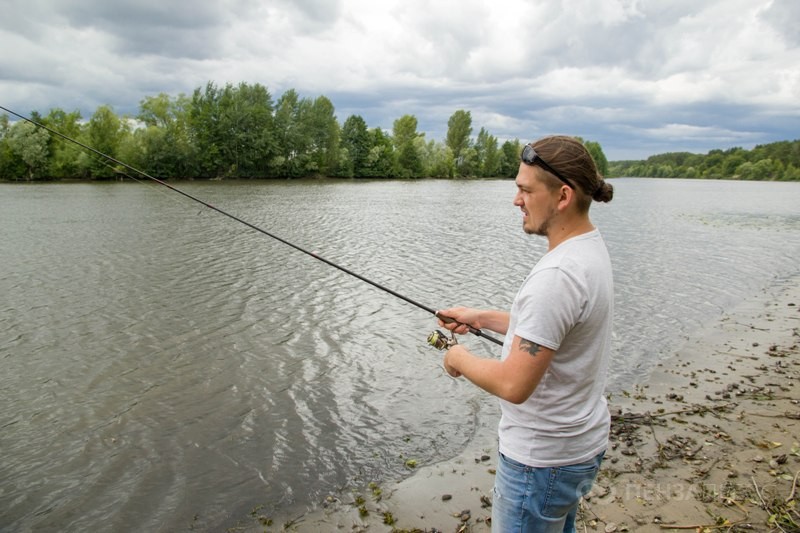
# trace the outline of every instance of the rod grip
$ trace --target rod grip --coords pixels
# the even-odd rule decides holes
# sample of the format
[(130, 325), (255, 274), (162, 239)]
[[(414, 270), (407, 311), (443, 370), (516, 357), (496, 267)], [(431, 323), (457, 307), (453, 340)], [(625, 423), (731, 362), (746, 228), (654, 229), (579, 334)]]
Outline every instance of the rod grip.
[(451, 317), (446, 316), (439, 313), (439, 310), (434, 313), (437, 318), (443, 322), (448, 324), (455, 323), (466, 326), (471, 334), (484, 338), (494, 343), (502, 346), (503, 342), (499, 340), (492, 336), (486, 334), (482, 332), (482, 330), (473, 327), (467, 324), (461, 323)]

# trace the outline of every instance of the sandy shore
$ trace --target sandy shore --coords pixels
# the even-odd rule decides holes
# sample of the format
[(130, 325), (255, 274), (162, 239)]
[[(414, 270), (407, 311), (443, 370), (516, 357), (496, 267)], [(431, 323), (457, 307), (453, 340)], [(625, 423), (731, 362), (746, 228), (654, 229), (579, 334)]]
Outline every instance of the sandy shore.
[[(728, 313), (690, 339), (669, 361), (661, 364), (646, 383), (611, 399), (613, 422), (611, 443), (595, 488), (581, 506), (577, 531), (800, 531), (800, 347), (800, 285), (797, 278), (778, 284)], [(496, 416), (495, 412), (481, 415), (482, 425), (470, 447), (454, 459), (421, 468), (411, 477), (391, 487), (372, 486), (329, 497), (325, 508), (301, 517), (285, 519), (254, 516), (253, 531), (443, 531), (490, 531), (491, 495), (496, 457)]]

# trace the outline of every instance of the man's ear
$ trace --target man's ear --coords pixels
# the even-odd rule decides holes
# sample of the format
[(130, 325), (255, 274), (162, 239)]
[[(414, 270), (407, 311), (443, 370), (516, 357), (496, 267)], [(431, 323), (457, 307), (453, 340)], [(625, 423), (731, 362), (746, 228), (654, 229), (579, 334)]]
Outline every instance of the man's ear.
[(572, 204), (575, 200), (575, 191), (571, 188), (565, 185), (561, 185), (559, 192), (558, 209), (562, 211), (567, 209), (568, 206)]

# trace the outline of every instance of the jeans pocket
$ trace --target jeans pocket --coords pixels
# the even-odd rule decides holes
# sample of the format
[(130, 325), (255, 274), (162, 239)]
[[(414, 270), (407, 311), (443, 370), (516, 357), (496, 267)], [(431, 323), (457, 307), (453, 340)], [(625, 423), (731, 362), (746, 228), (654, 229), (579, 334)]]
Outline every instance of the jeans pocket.
[(515, 460), (508, 457), (501, 453), (499, 453), (499, 457), (501, 462), (505, 463), (505, 467), (506, 466), (518, 472), (525, 472), (531, 468)]
[(543, 517), (558, 518), (565, 516), (591, 488), (598, 472), (599, 466), (595, 460), (589, 462), (550, 469), (550, 477), (545, 501), (541, 513)]

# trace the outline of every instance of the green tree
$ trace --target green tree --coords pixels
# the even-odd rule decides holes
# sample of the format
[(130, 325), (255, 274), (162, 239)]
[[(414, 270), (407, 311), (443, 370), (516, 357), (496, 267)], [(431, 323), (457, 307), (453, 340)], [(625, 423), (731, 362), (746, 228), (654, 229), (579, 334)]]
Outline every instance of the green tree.
[(784, 174), (780, 180), (787, 181), (800, 181), (800, 167), (796, 167), (794, 164), (790, 163), (786, 166)]
[(370, 134), (366, 123), (362, 117), (358, 115), (350, 115), (343, 124), (341, 136), (341, 149), (347, 153), (345, 161), (348, 167), (346, 171), (340, 168), (340, 174), (349, 177), (363, 177), (369, 175), (367, 160), (371, 149)]
[(184, 177), (194, 174), (193, 162), (194, 156), (189, 135), (189, 119), (191, 100), (182, 94), (174, 98), (162, 93), (154, 97), (147, 97), (140, 102), (140, 111), (137, 117), (145, 126), (136, 130), (126, 144), (120, 147), (120, 152), (131, 161), (136, 160), (138, 168), (161, 178)]
[[(370, 130), (362, 117), (353, 114), (340, 127), (332, 102), (326, 97), (302, 98), (291, 88), (274, 103), (265, 86), (243, 83), (218, 87), (211, 82), (196, 89), (190, 99), (182, 94), (174, 98), (164, 93), (142, 99), (135, 127), (129, 119), (117, 116), (109, 106), (100, 106), (86, 125), (81, 125), (81, 114), (53, 108), (46, 117), (33, 110), (30, 118), (93, 148), (159, 177), (302, 177), (311, 175), (396, 177), (516, 176), (522, 145), (518, 139), (504, 142), (498, 149), (498, 140), (482, 127), (473, 143), (471, 112), (458, 109), (449, 119), (445, 142), (427, 141), (417, 130), (417, 118), (409, 114), (395, 121), (391, 135), (378, 128)], [(711, 150), (706, 154), (674, 152), (653, 155), (642, 161), (608, 161), (599, 143), (581, 140), (593, 157), (601, 174), (611, 176), (726, 178), (765, 180), (800, 180), (800, 140), (769, 143), (747, 150), (741, 147)], [(29, 179), (81, 177), (108, 178), (121, 171), (105, 159), (52, 136), (46, 136), (3, 115), (0, 119), (0, 179)]]
[(27, 121), (18, 121), (9, 127), (5, 138), (12, 155), (17, 157), (24, 165), (24, 176), (27, 181), (45, 178), (49, 160), (49, 148), (50, 134), (45, 130)]
[(8, 180), (15, 179), (20, 173), (14, 169), (15, 158), (13, 153), (7, 142), (7, 136), (9, 129), (9, 119), (5, 113), (0, 116), (0, 180)]
[(397, 155), (394, 176), (405, 178), (412, 177), (421, 177), (423, 172), (421, 156), (418, 152), (418, 147), (416, 140), (420, 135), (417, 131), (417, 120), (415, 116), (411, 115), (405, 115), (394, 121), (393, 128), (393, 138), (395, 150)]
[(497, 138), (489, 134), (487, 130), (482, 127), (479, 132), (475, 145), (477, 174), (481, 177), (497, 177), (500, 165), (500, 153)]
[(335, 175), (339, 158), (340, 130), (332, 102), (326, 96), (320, 96), (313, 101), (302, 116), (304, 136), (309, 140), (309, 154), (312, 165), (308, 170), (326, 176)]
[[(114, 112), (110, 106), (102, 105), (94, 112), (85, 129), (86, 144), (98, 151), (113, 158), (118, 159), (117, 151), (123, 136), (128, 133), (128, 127)], [(87, 171), (93, 178), (106, 179), (117, 176), (114, 166), (104, 158), (84, 151), (79, 158), (79, 166)]]
[(701, 166), (702, 170), (702, 176), (705, 178), (718, 179), (723, 176), (722, 167), (724, 160), (724, 153), (720, 150), (711, 150), (706, 158), (705, 157)]
[(235, 87), (229, 83), (221, 90), (209, 81), (204, 90), (195, 89), (189, 109), (189, 138), (193, 144), (200, 174), (211, 177), (254, 177), (267, 175), (270, 171), (269, 165), (277, 151), (274, 140), (273, 107), (271, 96), (265, 87), (259, 84), (251, 85), (241, 83)]
[(298, 94), (294, 89), (289, 89), (277, 100), (274, 117), (276, 144), (276, 153), (271, 164), (277, 175), (292, 178), (305, 176), (308, 165), (308, 151), (309, 141), (303, 130), (303, 116), (310, 104), (308, 100), (300, 98)]
[(158, 95), (147, 97), (140, 101), (138, 119), (148, 126), (154, 126), (166, 128), (175, 122), (176, 118), (176, 107), (171, 97), (163, 92)]
[(753, 167), (752, 178), (750, 179), (761, 181), (773, 179), (773, 172), (774, 166), (773, 161), (769, 158), (763, 158), (754, 163)]
[(139, 128), (122, 138), (117, 149), (120, 160), (155, 177), (166, 179), (187, 174), (175, 170), (175, 152), (169, 148), (173, 145), (168, 139), (168, 130), (155, 126), (148, 126), (143, 128)]
[(609, 174), (617, 176), (666, 177), (707, 178), (715, 179), (728, 178), (747, 180), (771, 180), (794, 179), (796, 166), (793, 162), (795, 158), (800, 159), (800, 141), (782, 141), (765, 145), (759, 145), (749, 151), (738, 146), (726, 150), (714, 149), (705, 154), (682, 152), (659, 154), (648, 157), (646, 161), (618, 161), (609, 164)]
[(393, 174), (395, 155), (392, 139), (379, 128), (375, 128), (370, 131), (370, 151), (367, 157), (365, 175), (373, 177), (389, 177)]
[(423, 174), (428, 177), (437, 178), (453, 178), (455, 170), (453, 156), (449, 148), (441, 142), (431, 140), (426, 143), (422, 137), (418, 137), (418, 152), (420, 153), (423, 165)]
[(21, 158), (14, 153), (8, 141), (8, 135), (10, 131), (10, 123), (7, 115), (4, 114), (0, 116), (0, 180), (12, 180), (21, 179), (25, 174), (25, 165)]
[(267, 89), (260, 84), (250, 85), (241, 82), (237, 87), (227, 84), (219, 98), (219, 133), (222, 137), (217, 140), (225, 170), (224, 175), (236, 177), (263, 177), (269, 173), (268, 164), (274, 151), (273, 130), (273, 104), (271, 96)]
[(724, 153), (724, 159), (721, 166), (722, 175), (726, 177), (733, 177), (738, 167), (747, 160), (745, 150), (739, 147), (729, 150)]
[(472, 121), (470, 111), (458, 110), (448, 119), (448, 130), (446, 140), (446, 145), (452, 151), (456, 167), (456, 171), (459, 176), (466, 176), (470, 174), (471, 170), (468, 164), (468, 156), (467, 151), (471, 145), (470, 138), (472, 131)]
[(601, 146), (598, 142), (590, 141), (585, 141), (583, 143), (587, 150), (593, 158), (599, 173), (603, 176), (607, 176), (609, 169), (608, 161), (603, 151)]
[(511, 178), (515, 178), (520, 164), (520, 157), (523, 147), (521, 142), (517, 139), (513, 141), (505, 141), (500, 149), (501, 154), (500, 154), (498, 174), (502, 177)]
[[(73, 143), (67, 141), (55, 135), (51, 135), (49, 147), (49, 175), (55, 179), (80, 177), (81, 171), (79, 161), (83, 150)], [(44, 125), (72, 139), (78, 139), (81, 134), (81, 128), (80, 121), (82, 117), (79, 111), (68, 113), (59, 108), (53, 108), (42, 121)]]
[(189, 108), (188, 123), (188, 134), (195, 156), (194, 174), (199, 177), (215, 177), (224, 173), (225, 164), (220, 143), (223, 134), (220, 127), (221, 117), (219, 102), (222, 93), (213, 82), (208, 82), (203, 90), (197, 88), (193, 93)]

